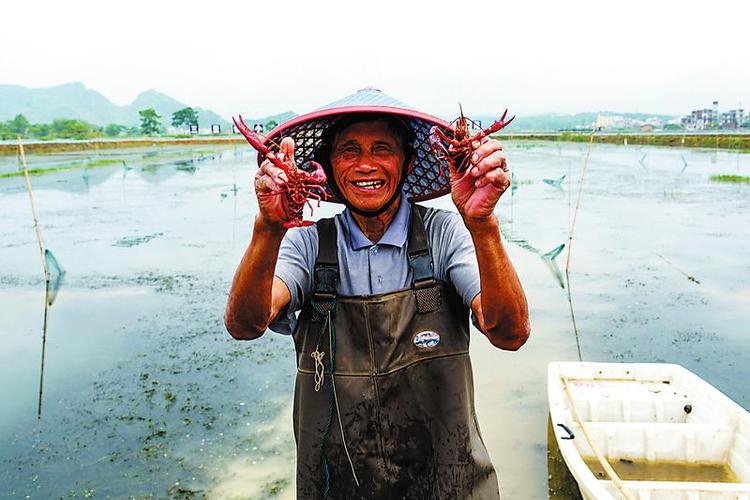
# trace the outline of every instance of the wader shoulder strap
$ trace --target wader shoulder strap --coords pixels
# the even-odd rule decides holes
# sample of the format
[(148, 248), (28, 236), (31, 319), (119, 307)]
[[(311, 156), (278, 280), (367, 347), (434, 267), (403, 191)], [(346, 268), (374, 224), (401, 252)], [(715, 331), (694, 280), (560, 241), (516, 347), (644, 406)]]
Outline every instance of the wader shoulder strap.
[(433, 312), (439, 308), (441, 304), (440, 292), (436, 286), (433, 263), (430, 252), (423, 220), (427, 208), (413, 203), (412, 207), (408, 241), (408, 256), (414, 282), (413, 287), (416, 299), (417, 307), (419, 313)]
[(313, 300), (321, 309), (326, 310), (332, 309), (335, 304), (336, 292), (336, 288), (339, 277), (339, 273), (337, 253), (337, 232), (334, 219), (321, 219), (316, 223), (319, 237), (318, 254), (315, 264), (313, 280)]

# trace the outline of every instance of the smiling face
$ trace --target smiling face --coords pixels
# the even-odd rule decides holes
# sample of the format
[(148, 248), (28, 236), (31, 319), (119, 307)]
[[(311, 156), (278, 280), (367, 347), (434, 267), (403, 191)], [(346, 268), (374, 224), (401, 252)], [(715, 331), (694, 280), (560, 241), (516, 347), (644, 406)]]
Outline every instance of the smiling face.
[(388, 202), (399, 187), (405, 159), (405, 148), (401, 138), (397, 135), (385, 120), (376, 120), (353, 123), (336, 134), (332, 146), (330, 159), (335, 181), (341, 193), (352, 206), (364, 211), (376, 211)]

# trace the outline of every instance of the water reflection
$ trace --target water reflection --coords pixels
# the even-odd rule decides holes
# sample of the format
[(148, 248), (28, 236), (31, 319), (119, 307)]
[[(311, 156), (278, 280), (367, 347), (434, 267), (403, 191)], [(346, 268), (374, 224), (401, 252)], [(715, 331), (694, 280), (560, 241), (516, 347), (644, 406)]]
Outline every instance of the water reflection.
[[(252, 485), (264, 494), (291, 495), (294, 448), (288, 409), (293, 389), (294, 357), (291, 339), (269, 334), (252, 344), (233, 341), (224, 333), (221, 316), (231, 276), (248, 242), (257, 208), (251, 189), (256, 157), (247, 148), (222, 147), (208, 152), (190, 148), (100, 151), (98, 156), (73, 154), (29, 158), (32, 165), (76, 166), (73, 170), (32, 177), (46, 236), (67, 273), (64, 293), (59, 295), (49, 322), (43, 420), (31, 426), (37, 403), (41, 283), (38, 276), (39, 256), (29, 224), (27, 196), (19, 178), (0, 179), (4, 223), (0, 227), (0, 343), (0, 441), (0, 483), (6, 496), (58, 497), (94, 489), (97, 496), (167, 496), (187, 491), (232, 494)], [(583, 354), (585, 360), (664, 361), (682, 363), (747, 407), (750, 403), (747, 328), (750, 323), (746, 220), (750, 199), (747, 186), (712, 183), (707, 177), (719, 173), (748, 173), (750, 156), (730, 152), (643, 147), (648, 168), (640, 168), (635, 147), (594, 145), (578, 220), (572, 281)], [(518, 353), (499, 352), (474, 330), (472, 344), (477, 412), (482, 434), (500, 476), (502, 494), (507, 498), (539, 499), (548, 497), (546, 362), (578, 358), (567, 301), (557, 273), (539, 261), (556, 262), (569, 233), (572, 213), (569, 186), (578, 183), (586, 144), (507, 143), (506, 147), (515, 182), (497, 210), (509, 252), (528, 294), (533, 330), (529, 343)], [(558, 179), (564, 171), (568, 197), (557, 194), (542, 179)], [(341, 209), (325, 202), (315, 217), (330, 216)], [(0, 158), (0, 169), (17, 169), (16, 158)], [(108, 159), (115, 163), (81, 170), (80, 164)], [(698, 287), (657, 255), (702, 282)], [(450, 209), (449, 196), (427, 204)]]

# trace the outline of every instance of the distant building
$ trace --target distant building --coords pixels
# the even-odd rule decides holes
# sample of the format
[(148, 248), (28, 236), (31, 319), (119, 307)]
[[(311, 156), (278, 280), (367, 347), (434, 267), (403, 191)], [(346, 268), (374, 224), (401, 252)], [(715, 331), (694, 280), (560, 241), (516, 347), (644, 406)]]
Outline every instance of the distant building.
[(705, 130), (718, 125), (718, 110), (710, 108), (705, 108), (703, 109), (693, 110), (691, 114), (681, 119), (681, 123), (684, 128), (690, 130)]
[(607, 116), (597, 115), (596, 119), (594, 123), (594, 128), (597, 130), (601, 130), (615, 128), (618, 121), (622, 119), (622, 117), (616, 116)]
[(641, 132), (653, 132), (655, 126), (649, 123), (646, 123), (642, 125), (639, 128)]
[(741, 127), (745, 124), (746, 120), (745, 113), (743, 109), (734, 109), (721, 113), (720, 120), (720, 127), (723, 129), (736, 129)]
[(723, 112), (719, 112), (719, 101), (713, 101), (711, 108), (707, 108), (694, 110), (687, 116), (681, 118), (680, 125), (687, 130), (702, 130), (719, 128), (731, 130), (750, 125), (750, 118), (743, 108), (734, 109)]

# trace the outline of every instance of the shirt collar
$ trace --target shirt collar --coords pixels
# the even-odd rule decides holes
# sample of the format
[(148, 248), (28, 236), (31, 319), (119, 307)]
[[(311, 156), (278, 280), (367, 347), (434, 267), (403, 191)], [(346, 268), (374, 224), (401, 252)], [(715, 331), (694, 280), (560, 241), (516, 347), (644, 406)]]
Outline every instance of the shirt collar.
[[(410, 213), (410, 204), (402, 194), (400, 204), (396, 214), (377, 245), (390, 245), (398, 247), (402, 247), (406, 242)], [(364, 234), (354, 219), (348, 207), (344, 212), (344, 218), (348, 230), (350, 247), (354, 250), (357, 250), (374, 245)]]

